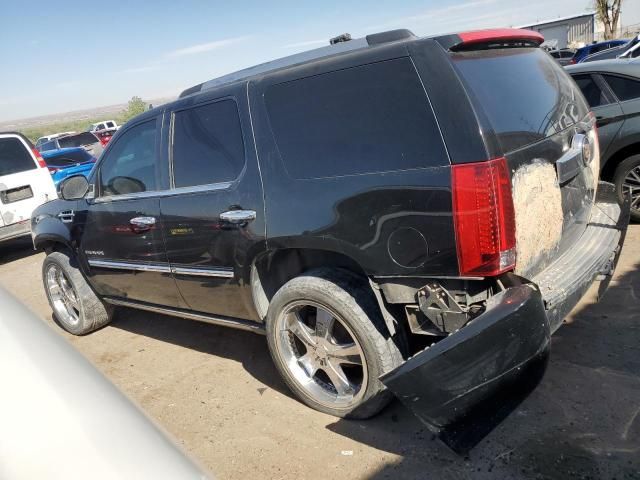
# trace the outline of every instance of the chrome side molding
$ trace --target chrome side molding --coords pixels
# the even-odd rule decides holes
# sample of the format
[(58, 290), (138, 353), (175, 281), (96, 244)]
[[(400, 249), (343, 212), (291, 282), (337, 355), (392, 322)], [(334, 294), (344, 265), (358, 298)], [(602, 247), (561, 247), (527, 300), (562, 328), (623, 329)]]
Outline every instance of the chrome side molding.
[(209, 277), (232, 278), (234, 277), (234, 273), (233, 268), (221, 267), (214, 268), (208, 269), (197, 268), (183, 267), (175, 267), (171, 266), (171, 272), (178, 275), (205, 276)]
[(104, 260), (89, 259), (88, 264), (92, 267), (122, 270), (128, 270), (148, 272), (171, 273), (179, 275), (198, 276), (224, 278), (234, 278), (234, 270), (230, 267), (200, 268), (182, 267), (159, 263), (138, 263)]
[(171, 273), (171, 269), (168, 265), (145, 263), (133, 263), (116, 261), (106, 260), (99, 260), (89, 259), (88, 264), (92, 267), (104, 268), (120, 270), (130, 270), (148, 272)]
[(104, 297), (104, 301), (115, 306), (122, 306), (146, 311), (174, 316), (232, 328), (248, 331), (259, 334), (265, 335), (266, 333), (264, 325), (260, 323), (235, 318), (188, 311), (128, 300), (119, 299), (108, 297)]

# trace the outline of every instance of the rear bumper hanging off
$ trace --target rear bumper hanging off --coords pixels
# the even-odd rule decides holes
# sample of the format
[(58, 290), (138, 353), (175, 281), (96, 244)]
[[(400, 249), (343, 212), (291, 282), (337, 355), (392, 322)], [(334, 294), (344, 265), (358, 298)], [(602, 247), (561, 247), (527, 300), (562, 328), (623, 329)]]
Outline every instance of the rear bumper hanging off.
[(472, 448), (511, 412), (539, 383), (546, 369), (551, 335), (596, 279), (601, 280), (601, 295), (611, 279), (618, 260), (629, 221), (629, 203), (619, 207), (612, 184), (601, 182), (590, 223), (576, 245), (528, 283), (508, 288), (489, 299), (485, 311), (462, 328), (429, 348), (418, 353), (392, 371), (382, 376), (381, 380), (413, 413), (455, 451), (462, 453)]

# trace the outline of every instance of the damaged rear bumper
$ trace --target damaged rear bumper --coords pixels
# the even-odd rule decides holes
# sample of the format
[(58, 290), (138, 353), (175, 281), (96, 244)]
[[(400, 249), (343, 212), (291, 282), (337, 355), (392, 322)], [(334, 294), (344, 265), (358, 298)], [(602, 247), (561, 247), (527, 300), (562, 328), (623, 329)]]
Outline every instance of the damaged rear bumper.
[(508, 288), (489, 299), (485, 311), (462, 328), (430, 347), (420, 352), (392, 371), (382, 376), (381, 381), (424, 423), (454, 450), (462, 453), (473, 447), (512, 411), (539, 383), (546, 368), (551, 334), (597, 278), (602, 281), (601, 290), (607, 286), (617, 263), (629, 220), (629, 204), (618, 206), (612, 184), (601, 183), (589, 225), (574, 248), (562, 255), (538, 276), (519, 285)]

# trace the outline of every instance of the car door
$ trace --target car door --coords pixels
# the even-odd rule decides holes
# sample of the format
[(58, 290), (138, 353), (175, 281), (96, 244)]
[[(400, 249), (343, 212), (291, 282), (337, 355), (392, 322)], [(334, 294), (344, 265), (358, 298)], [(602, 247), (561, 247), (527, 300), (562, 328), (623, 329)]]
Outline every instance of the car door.
[(86, 200), (88, 202), (79, 251), (88, 264), (90, 282), (100, 295), (110, 297), (170, 306), (183, 306), (169, 267), (161, 231), (159, 197), (168, 188), (168, 166), (160, 148), (162, 116), (157, 116), (131, 125), (108, 149), (98, 165), (95, 176), (94, 198)]
[(601, 158), (607, 158), (607, 152), (613, 141), (619, 133), (624, 122), (624, 115), (620, 105), (600, 76), (596, 74), (585, 73), (571, 75), (581, 90), (593, 112), (596, 115)]
[(168, 258), (180, 292), (190, 309), (196, 311), (245, 319), (257, 319), (251, 299), (249, 276), (251, 259), (255, 252), (264, 248), (265, 230), (263, 192), (247, 108), (246, 85), (219, 90), (215, 94), (189, 98), (176, 104), (170, 113), (171, 181), (174, 194), (159, 199)]

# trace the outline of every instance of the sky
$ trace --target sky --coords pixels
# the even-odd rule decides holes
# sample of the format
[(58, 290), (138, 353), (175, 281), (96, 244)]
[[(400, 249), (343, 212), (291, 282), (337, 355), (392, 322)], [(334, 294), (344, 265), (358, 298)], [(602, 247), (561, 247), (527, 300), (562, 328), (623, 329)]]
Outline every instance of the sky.
[[(35, 0), (20, 2), (3, 0), (0, 17), (0, 121), (9, 120), (122, 103), (136, 95), (149, 99), (175, 96), (184, 89), (201, 82), (252, 65), (327, 44), (329, 38), (347, 32), (354, 37), (396, 28), (410, 28), (416, 35), (424, 36), (470, 29), (520, 25), (589, 11), (592, 0), (479, 0), (401, 1), (384, 0), (373, 2), (336, 0), (266, 2), (262, 0), (221, 1), (171, 0), (138, 0), (93, 2), (69, 0)], [(623, 0), (622, 25), (640, 24), (640, 0)]]

